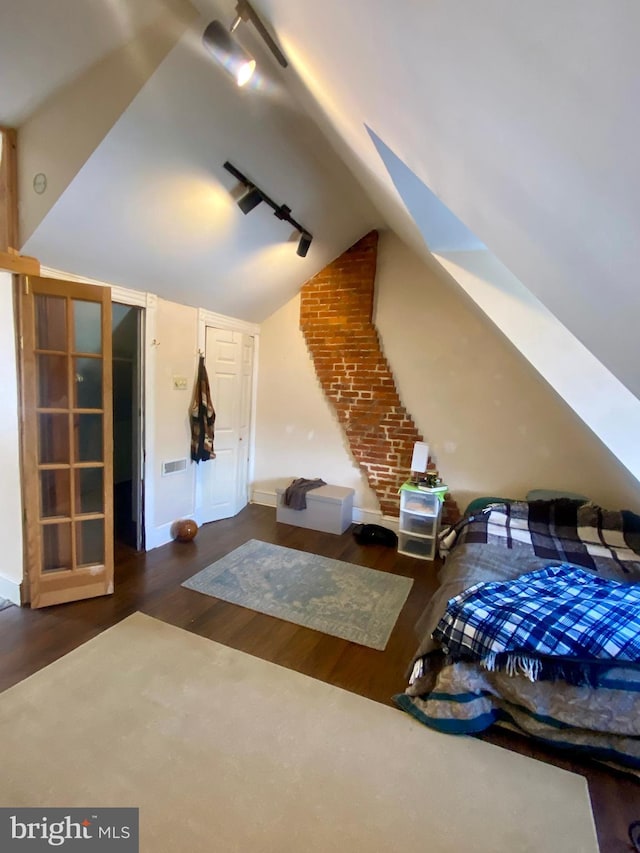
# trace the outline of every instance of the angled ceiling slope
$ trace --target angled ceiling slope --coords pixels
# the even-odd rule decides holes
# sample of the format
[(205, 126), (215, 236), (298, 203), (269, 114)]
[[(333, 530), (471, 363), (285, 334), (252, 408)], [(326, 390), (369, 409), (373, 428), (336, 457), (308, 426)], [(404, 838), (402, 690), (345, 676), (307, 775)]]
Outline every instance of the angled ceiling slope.
[[(205, 3), (206, 10), (167, 55), (80, 168), (23, 247), (45, 265), (92, 278), (135, 288), (254, 322), (260, 321), (295, 294), (303, 282), (381, 221), (363, 190), (288, 89), (288, 78), (256, 35), (245, 28), (242, 33), (262, 72), (241, 90), (215, 64), (202, 43), (202, 34), (209, 20), (233, 12), (229, 5)], [(279, 204), (289, 204), (293, 216), (313, 233), (313, 242), (305, 259), (295, 254), (300, 235), (262, 205), (245, 218), (235, 204), (236, 181), (222, 166), (229, 159)], [(88, 68), (73, 83), (77, 92), (94, 68)]]
[[(34, 238), (33, 252), (54, 254), (65, 229), (79, 227), (81, 237), (91, 240), (87, 220), (96, 232), (119, 215), (126, 224), (104, 232), (106, 246), (93, 245), (84, 253), (59, 252), (57, 265), (91, 267), (95, 276), (159, 286), (168, 295), (176, 278), (178, 254), (189, 259), (180, 272), (192, 302), (205, 293), (234, 311), (229, 287), (239, 287), (238, 311), (255, 320), (298, 286), (300, 272), (260, 252), (271, 243), (266, 222), (250, 239), (257, 253), (247, 249), (246, 235), (232, 219), (208, 217), (202, 211), (218, 210), (219, 192), (229, 190), (215, 170), (233, 144), (238, 165), (264, 183), (264, 171), (270, 171), (270, 195), (284, 198), (317, 235), (311, 193), (299, 186), (312, 170), (321, 206), (338, 199), (331, 212), (346, 213), (331, 233), (325, 254), (333, 256), (366, 228), (381, 222), (350, 176), (354, 174), (392, 227), (415, 246), (417, 231), (368, 135), (366, 125), (372, 126), (402, 161), (622, 383), (639, 396), (637, 319), (640, 309), (635, 236), (640, 228), (640, 177), (635, 150), (640, 114), (629, 106), (636, 102), (640, 79), (635, 34), (640, 26), (640, 6), (633, 3), (604, 4), (594, 0), (526, 6), (498, 0), (480, 6), (472, 0), (416, 4), (405, 18), (389, 0), (326, 0), (321, 5), (307, 0), (253, 0), (291, 62), (285, 79), (266, 60), (261, 99), (229, 92), (218, 77), (203, 74), (197, 46), (183, 41), (161, 66), (78, 177), (72, 208), (61, 199)], [(195, 0), (203, 22), (233, 16), (233, 3)], [(319, 124), (349, 168), (343, 168), (302, 115), (298, 99)], [(264, 148), (276, 144), (270, 133), (283, 134), (288, 144), (281, 158), (267, 157)], [(286, 283), (278, 289), (268, 273), (261, 289), (246, 283), (262, 277), (266, 261)], [(137, 197), (154, 208), (149, 229), (138, 221)], [(137, 257), (127, 240), (126, 225), (146, 246), (145, 258)], [(149, 152), (163, 148), (148, 167), (127, 149), (135, 146)], [(323, 262), (315, 239), (303, 279)], [(104, 189), (104, 209), (97, 216), (87, 200)], [(194, 138), (214, 132), (209, 152)], [(230, 246), (231, 257), (215, 243), (220, 234)], [(201, 113), (215, 114), (219, 124), (211, 128)], [(213, 231), (213, 254), (205, 247)], [(292, 152), (292, 134), (301, 142)], [(118, 179), (131, 180), (131, 192)], [(111, 193), (110, 179), (121, 191)], [(303, 157), (307, 165), (294, 174)]]
[(0, 78), (3, 82), (0, 92), (0, 123), (17, 128), (54, 93), (135, 37), (136, 33), (156, 20), (159, 14), (177, 4), (171, 0), (138, 0), (134, 3), (121, 0), (88, 3), (83, 0), (58, 0), (54, 3), (44, 3), (40, 0), (3, 0), (0, 33)]
[(488, 250), (474, 236), (433, 194), (370, 128), (369, 134), (396, 188), (436, 259), (567, 403), (636, 478), (640, 481), (640, 448), (637, 439), (640, 429), (640, 401)]
[[(372, 127), (419, 179), (437, 195), (538, 299), (634, 394), (640, 397), (640, 340), (636, 331), (640, 308), (640, 290), (637, 286), (637, 235), (640, 231), (640, 172), (636, 150), (640, 129), (640, 61), (636, 38), (640, 27), (640, 5), (630, 2), (604, 4), (597, 0), (573, 0), (526, 5), (500, 0), (479, 4), (472, 0), (414, 3), (405, 15), (389, 0), (326, 0), (321, 5), (305, 0), (256, 0), (256, 5), (271, 20), (280, 41), (302, 79), (318, 119), (329, 123), (337, 145), (342, 147), (353, 170), (376, 194), (380, 209), (383, 187), (392, 209), (398, 194), (368, 138), (365, 125)], [(403, 225), (396, 216), (394, 227), (412, 238), (415, 233), (407, 216)]]
[[(479, 6), (471, 0), (416, 4), (404, 18), (388, 0), (353, 0), (347, 11), (338, 0), (329, 0), (311, 11), (308, 1), (257, 0), (260, 9), (268, 13), (301, 79), (308, 107), (390, 224), (408, 242), (416, 246), (416, 228), (428, 245), (466, 240), (463, 252), (445, 251), (434, 256), (470, 292), (509, 337), (637, 477), (640, 473), (640, 454), (633, 448), (638, 419), (640, 341), (636, 333), (640, 293), (635, 284), (637, 257), (635, 235), (640, 229), (640, 171), (634, 151), (640, 123), (634, 104), (640, 91), (640, 63), (635, 45), (640, 19), (638, 4), (624, 3), (604, 6), (595, 0), (525, 7), (500, 0)], [(372, 126), (419, 186), (416, 198), (397, 171), (394, 179), (367, 130)], [(529, 330), (549, 337), (549, 349), (559, 361), (554, 369), (530, 336), (521, 334), (529, 316), (537, 318)], [(461, 228), (454, 234), (446, 214), (453, 213)], [(434, 239), (434, 214), (441, 231)]]

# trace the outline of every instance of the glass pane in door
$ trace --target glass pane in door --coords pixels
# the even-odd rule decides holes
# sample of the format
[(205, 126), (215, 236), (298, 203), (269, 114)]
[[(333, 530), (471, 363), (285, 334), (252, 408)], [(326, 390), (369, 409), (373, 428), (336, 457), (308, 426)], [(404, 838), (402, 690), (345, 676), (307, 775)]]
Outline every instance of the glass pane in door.
[(40, 413), (38, 417), (38, 432), (39, 460), (40, 464), (69, 464), (70, 460), (69, 433), (69, 414), (48, 414)]
[(42, 542), (43, 546), (42, 563), (42, 572), (48, 572), (70, 568), (72, 564), (71, 545), (71, 523), (61, 523), (42, 525)]
[(79, 357), (73, 359), (75, 398), (73, 404), (75, 408), (96, 409), (102, 409), (102, 359), (96, 358), (85, 358)]
[(100, 354), (102, 350), (101, 325), (102, 321), (102, 306), (98, 303), (73, 299), (70, 303), (73, 317), (73, 335), (72, 350), (77, 353), (85, 353)]
[(80, 468), (75, 471), (76, 482), (75, 487), (76, 512), (81, 514), (90, 513), (104, 513), (103, 486), (103, 468)]
[(103, 416), (99, 414), (76, 414), (74, 418), (74, 462), (103, 462)]
[(68, 393), (67, 365), (68, 361), (67, 357), (63, 355), (46, 355), (40, 354), (36, 356), (37, 361), (38, 391), (37, 405), (42, 408), (67, 408), (69, 404)]
[(55, 296), (35, 295), (36, 349), (52, 350), (63, 352), (67, 352), (66, 311), (67, 300), (63, 297)]
[(41, 497), (41, 514), (43, 518), (62, 517), (69, 518), (71, 514), (70, 481), (70, 469), (60, 469), (58, 470), (45, 470), (40, 472), (41, 481), (40, 485)]
[(104, 519), (92, 519), (90, 520), (76, 522), (76, 542), (77, 566), (103, 564), (104, 562)]

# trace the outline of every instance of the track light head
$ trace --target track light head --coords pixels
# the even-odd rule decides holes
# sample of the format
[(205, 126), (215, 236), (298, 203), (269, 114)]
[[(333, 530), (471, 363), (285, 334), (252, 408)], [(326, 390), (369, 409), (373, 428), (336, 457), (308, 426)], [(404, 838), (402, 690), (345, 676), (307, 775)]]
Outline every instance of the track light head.
[(306, 257), (308, 251), (312, 241), (312, 235), (305, 231), (304, 230), (301, 234), (296, 252), (298, 256), (302, 257)]
[(262, 202), (262, 193), (254, 186), (250, 186), (245, 194), (241, 196), (237, 203), (244, 215), (250, 212)]
[(220, 21), (214, 20), (206, 28), (203, 35), (203, 43), (215, 58), (236, 81), (237, 85), (241, 87), (247, 83), (253, 74), (256, 66), (255, 60), (239, 45)]
[(234, 78), (238, 86), (244, 86), (252, 76), (256, 66), (256, 62), (235, 40), (231, 34), (235, 31), (241, 22), (251, 22), (278, 62), (284, 68), (288, 67), (288, 63), (281, 50), (248, 0), (238, 0), (236, 7), (236, 14), (229, 31), (220, 21), (215, 20), (208, 25), (203, 35), (203, 42), (216, 59)]

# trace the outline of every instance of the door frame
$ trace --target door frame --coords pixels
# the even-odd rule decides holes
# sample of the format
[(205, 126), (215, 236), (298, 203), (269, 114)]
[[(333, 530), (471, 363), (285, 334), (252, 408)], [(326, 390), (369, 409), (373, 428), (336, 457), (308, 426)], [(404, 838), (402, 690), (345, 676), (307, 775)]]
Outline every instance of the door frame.
[[(260, 325), (216, 313), (207, 309), (198, 308), (198, 350), (196, 355), (205, 354), (207, 327), (235, 331), (253, 338), (253, 355), (250, 410), (249, 443), (247, 474), (247, 485), (254, 480), (255, 452), (255, 435), (256, 425), (255, 414), (256, 410), (259, 350)], [(194, 489), (193, 500), (195, 521), (199, 524), (204, 516), (203, 508), (198, 502), (199, 493), (197, 480), (194, 476)]]

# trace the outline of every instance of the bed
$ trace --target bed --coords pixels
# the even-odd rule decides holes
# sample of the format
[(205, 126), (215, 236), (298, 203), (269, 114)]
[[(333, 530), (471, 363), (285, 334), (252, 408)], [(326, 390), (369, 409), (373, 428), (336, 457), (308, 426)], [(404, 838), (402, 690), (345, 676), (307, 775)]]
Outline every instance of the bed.
[(577, 500), (559, 500), (491, 503), (483, 509), (468, 512), (458, 524), (442, 533), (441, 553), (445, 558), (438, 588), (416, 625), (421, 641), (410, 667), (409, 684), (404, 693), (395, 697), (396, 704), (425, 724), (444, 733), (475, 734), (495, 725), (510, 728), (556, 747), (581, 753), (640, 773), (640, 631), (632, 631), (629, 659), (596, 661), (564, 657), (560, 666), (550, 657), (554, 664), (534, 675), (526, 666), (494, 665), (452, 649), (432, 636), (439, 637), (452, 601), (476, 589), (501, 588), (501, 584), (525, 586), (543, 573), (574, 572), (601, 586), (617, 587), (625, 595), (640, 595), (640, 517), (629, 511), (611, 511)]

